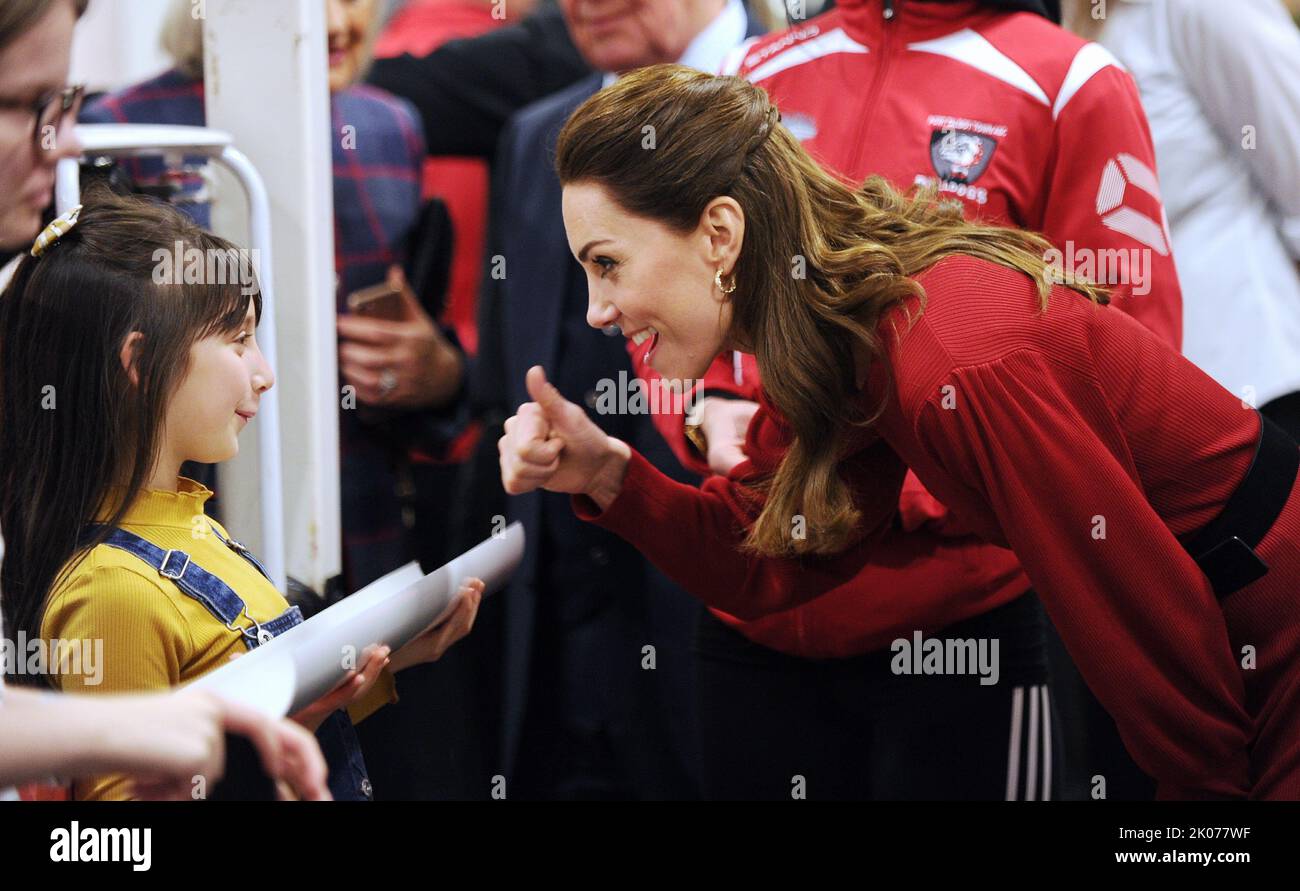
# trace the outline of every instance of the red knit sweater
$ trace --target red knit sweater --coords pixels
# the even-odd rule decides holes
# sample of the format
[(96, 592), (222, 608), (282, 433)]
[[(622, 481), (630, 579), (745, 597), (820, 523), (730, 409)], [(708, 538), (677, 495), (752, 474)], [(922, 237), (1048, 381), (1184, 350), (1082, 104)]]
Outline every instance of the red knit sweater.
[[(905, 465), (966, 523), (990, 540), (1013, 547), (1089, 685), (1114, 717), (1135, 760), (1161, 783), (1161, 796), (1242, 795), (1300, 798), (1300, 485), (1257, 552), (1272, 568), (1267, 576), (1218, 603), (1207, 580), (1178, 541), (1215, 518), (1251, 463), (1259, 426), (1257, 414), (1131, 318), (1059, 287), (1042, 313), (1034, 283), (1020, 273), (968, 257), (953, 257), (917, 277), (928, 295), (922, 312), (915, 303), (885, 316), (881, 329), (889, 341), (892, 373), (885, 412), (874, 430), (859, 437), (839, 470), (863, 514), (864, 539), (840, 555), (825, 558), (765, 559), (745, 555), (737, 548), (756, 505), (739, 476), (769, 469), (789, 444), (789, 432), (765, 401), (749, 431), (746, 462), (730, 478), (712, 477), (697, 488), (675, 483), (634, 453), (620, 495), (602, 514), (588, 498), (574, 499), (578, 514), (625, 537), (682, 586), (714, 607), (746, 619), (769, 614), (826, 594), (861, 594), (861, 609), (892, 608), (881, 588), (857, 586), (865, 567), (894, 559), (885, 536), (895, 512)], [(863, 398), (879, 399), (885, 376), (875, 369)], [(1241, 669), (1242, 647), (1254, 647), (1256, 668)]]

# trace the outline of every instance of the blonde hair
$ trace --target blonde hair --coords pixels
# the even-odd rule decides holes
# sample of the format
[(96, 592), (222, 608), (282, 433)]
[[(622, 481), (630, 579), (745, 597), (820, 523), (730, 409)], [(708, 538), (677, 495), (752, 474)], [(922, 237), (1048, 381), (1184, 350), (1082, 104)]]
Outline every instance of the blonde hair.
[(175, 67), (191, 79), (202, 79), (204, 75), (204, 53), (202, 20), (193, 14), (194, 6), (192, 0), (174, 0), (167, 11), (159, 36), (160, 46), (172, 60)]

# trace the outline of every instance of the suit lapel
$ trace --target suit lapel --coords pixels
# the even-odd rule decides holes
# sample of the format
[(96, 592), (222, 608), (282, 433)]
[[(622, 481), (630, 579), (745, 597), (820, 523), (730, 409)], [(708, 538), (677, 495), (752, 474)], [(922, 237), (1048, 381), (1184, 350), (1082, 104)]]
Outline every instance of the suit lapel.
[(510, 233), (515, 244), (527, 245), (528, 249), (507, 254), (507, 312), (505, 321), (511, 353), (507, 361), (515, 363), (510, 375), (509, 385), (517, 402), (525, 400), (523, 385), (525, 371), (535, 363), (552, 370), (557, 358), (563, 312), (577, 271), (576, 264), (569, 250), (562, 217), (562, 191), (553, 167), (556, 137), (571, 112), (601, 87), (601, 76), (597, 75), (583, 83), (581, 92), (576, 91), (572, 102), (559, 107), (543, 128), (546, 134), (544, 150), (524, 160), (530, 173), (518, 181), (523, 192), (518, 203), (517, 228)]

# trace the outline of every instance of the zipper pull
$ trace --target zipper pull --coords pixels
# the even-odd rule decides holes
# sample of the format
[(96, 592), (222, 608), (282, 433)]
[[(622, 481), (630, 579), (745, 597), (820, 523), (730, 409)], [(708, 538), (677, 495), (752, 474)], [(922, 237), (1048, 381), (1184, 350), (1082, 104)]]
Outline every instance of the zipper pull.
[(895, 15), (894, 0), (884, 0), (883, 18), (887, 21), (892, 20)]

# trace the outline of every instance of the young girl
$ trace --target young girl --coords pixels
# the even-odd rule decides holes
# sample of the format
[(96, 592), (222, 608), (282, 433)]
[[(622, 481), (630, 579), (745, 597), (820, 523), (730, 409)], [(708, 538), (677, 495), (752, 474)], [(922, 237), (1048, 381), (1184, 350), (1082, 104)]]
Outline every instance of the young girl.
[[(19, 267), (0, 304), (0, 519), (6, 534), (7, 553), (0, 578), (5, 593), (6, 629), (75, 653), (79, 642), (104, 642), (94, 677), (65, 658), (56, 679), (61, 689), (94, 692), (167, 688), (188, 682), (301, 622), (249, 552), (203, 512), (210, 491), (178, 475), (183, 460), (218, 463), (237, 453), (237, 435), (256, 413), (260, 396), (275, 382), (254, 338), (262, 303), (253, 282), (238, 275), (238, 255), (229, 243), (200, 229), (170, 207), (100, 191), (89, 194), (86, 206), (50, 224)], [(371, 790), (352, 724), (395, 697), (391, 672), (436, 658), (472, 626), (482, 585), (474, 579), (461, 589), (453, 616), (390, 656), (387, 646), (367, 648), (357, 669), (338, 688), (294, 717), (316, 733), (330, 768), (330, 790), (337, 799), (370, 798)], [(176, 283), (159, 273), (164, 255), (181, 263), (191, 253), (227, 261), (217, 281)], [(78, 798), (123, 798), (131, 794), (125, 777), (113, 776), (75, 786)]]
[[(1053, 288), (1044, 240), (1027, 233), (966, 223), (953, 208), (904, 199), (877, 178), (856, 189), (825, 173), (787, 131), (763, 91), (737, 78), (714, 78), (676, 66), (653, 66), (622, 77), (578, 108), (558, 137), (557, 156), (568, 242), (589, 277), (589, 323), (618, 328), (643, 346), (639, 355), (667, 379), (697, 379), (723, 348), (755, 354), (763, 382), (762, 405), (747, 431), (745, 464), (694, 489), (669, 480), (623, 443), (605, 435), (534, 368), (528, 374), (529, 402), (507, 423), (500, 445), (503, 482), (512, 494), (541, 488), (574, 494), (577, 513), (627, 538), (687, 590), (740, 619), (770, 614), (834, 591), (858, 595), (863, 610), (873, 609), (872, 592), (859, 586), (862, 569), (892, 558), (879, 544), (894, 517), (906, 468), (981, 536), (1014, 549), (1090, 687), (1115, 718), (1127, 747), (1167, 797), (1300, 798), (1300, 451), (1292, 439), (1086, 285)], [(641, 150), (638, 134), (648, 123), (658, 133), (657, 150)]]

